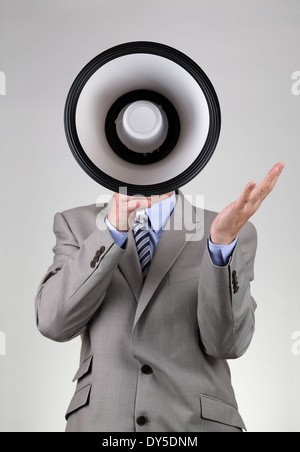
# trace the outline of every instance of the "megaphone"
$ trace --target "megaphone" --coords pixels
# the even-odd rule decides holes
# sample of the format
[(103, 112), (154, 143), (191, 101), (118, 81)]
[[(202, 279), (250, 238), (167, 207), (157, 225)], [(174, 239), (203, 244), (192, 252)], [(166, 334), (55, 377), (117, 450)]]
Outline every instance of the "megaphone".
[(86, 173), (101, 185), (115, 192), (119, 191), (120, 187), (126, 187), (128, 195), (141, 195), (148, 196), (162, 194), (178, 189), (196, 177), (209, 161), (216, 147), (219, 138), (221, 126), (221, 114), (218, 98), (213, 86), (206, 74), (193, 60), (178, 50), (160, 43), (138, 41), (122, 44), (107, 50), (97, 56), (83, 68), (73, 83), (67, 97), (64, 116), (66, 137), (70, 148), (77, 161)]

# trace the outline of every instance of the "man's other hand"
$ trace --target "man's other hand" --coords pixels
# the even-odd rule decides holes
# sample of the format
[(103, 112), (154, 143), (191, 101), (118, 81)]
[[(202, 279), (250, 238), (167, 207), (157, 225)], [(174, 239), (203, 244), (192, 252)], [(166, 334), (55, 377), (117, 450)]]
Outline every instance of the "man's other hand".
[(246, 186), (238, 200), (232, 203), (223, 210), (219, 214), (214, 221), (211, 227), (211, 241), (217, 245), (227, 245), (233, 242), (241, 229), (259, 208), (264, 200), (270, 193), (273, 189), (285, 165), (284, 161), (275, 165), (259, 185), (255, 182), (251, 182)]

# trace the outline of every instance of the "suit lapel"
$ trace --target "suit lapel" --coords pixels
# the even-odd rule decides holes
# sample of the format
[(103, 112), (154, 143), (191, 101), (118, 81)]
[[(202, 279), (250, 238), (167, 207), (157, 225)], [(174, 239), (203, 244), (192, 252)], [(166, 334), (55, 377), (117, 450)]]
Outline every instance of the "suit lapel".
[(138, 303), (143, 286), (143, 278), (140, 264), (135, 243), (134, 237), (132, 232), (130, 230), (128, 238), (127, 250), (119, 264), (120, 269), (123, 275), (127, 281), (135, 297)]
[[(134, 238), (132, 231), (129, 232), (127, 247), (126, 252), (123, 257), (119, 264), (119, 267), (122, 273), (129, 285), (138, 303), (143, 286), (143, 278)], [(103, 216), (103, 220), (107, 216), (111, 206), (112, 200), (111, 200), (106, 207), (103, 208), (101, 212)]]
[[(144, 283), (138, 304), (134, 322), (134, 328), (159, 285), (162, 281), (189, 241), (200, 227), (200, 221), (196, 214), (195, 209), (184, 199), (184, 195), (180, 191), (175, 209), (167, 224), (160, 240)], [(183, 216), (187, 209), (190, 214)], [(187, 204), (189, 208), (184, 210)]]

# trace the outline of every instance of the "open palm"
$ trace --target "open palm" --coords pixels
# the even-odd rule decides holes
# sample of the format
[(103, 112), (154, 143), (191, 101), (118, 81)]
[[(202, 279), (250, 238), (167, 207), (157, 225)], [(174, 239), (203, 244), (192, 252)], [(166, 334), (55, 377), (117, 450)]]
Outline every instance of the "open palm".
[(232, 203), (220, 212), (214, 221), (211, 227), (211, 241), (218, 245), (226, 245), (233, 242), (241, 229), (259, 208), (264, 200), (270, 193), (273, 189), (285, 165), (284, 161), (275, 165), (259, 185), (255, 182), (251, 182), (247, 185), (238, 199), (238, 200)]

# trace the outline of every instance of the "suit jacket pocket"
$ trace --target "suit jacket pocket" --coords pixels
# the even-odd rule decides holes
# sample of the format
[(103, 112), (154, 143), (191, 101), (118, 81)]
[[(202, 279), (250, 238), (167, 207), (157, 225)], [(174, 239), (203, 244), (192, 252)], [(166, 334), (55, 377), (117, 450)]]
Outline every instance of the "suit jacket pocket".
[(220, 400), (204, 395), (200, 395), (201, 407), (201, 415), (204, 419), (243, 429), (246, 430), (244, 423), (236, 407)]
[(92, 385), (86, 383), (90, 383), (86, 377), (90, 374), (92, 366), (93, 356), (94, 355), (90, 355), (82, 362), (80, 366), (73, 379), (73, 382), (77, 381), (77, 386), (76, 391), (71, 401), (67, 411), (64, 418), (68, 419), (69, 415), (83, 406), (88, 404), (90, 392)]
[(85, 359), (80, 366), (78, 370), (73, 379), (73, 383), (74, 382), (78, 380), (88, 373), (91, 369), (92, 362), (93, 358), (93, 355), (91, 355)]
[(82, 407), (88, 404), (89, 400), (89, 397), (92, 385), (87, 385), (79, 390), (75, 392), (75, 393), (71, 401), (65, 416), (66, 420), (67, 420), (70, 414)]

